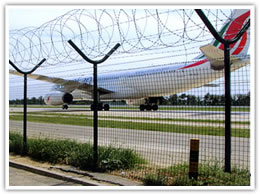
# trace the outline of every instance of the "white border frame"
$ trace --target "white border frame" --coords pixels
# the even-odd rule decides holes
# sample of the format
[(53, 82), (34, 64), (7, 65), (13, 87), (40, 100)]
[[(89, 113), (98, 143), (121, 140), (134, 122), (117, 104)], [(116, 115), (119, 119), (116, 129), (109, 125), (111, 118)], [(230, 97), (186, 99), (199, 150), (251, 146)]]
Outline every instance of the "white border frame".
[[(63, 6), (67, 7), (68, 5), (71, 9), (80, 7), (81, 8), (85, 8), (81, 5), (61, 4), (37, 4), (17, 4), (12, 4), (6, 5), (5, 10), (5, 69), (5, 111), (5, 182), (5, 186), (7, 190), (161, 190), (185, 190), (183, 191), (195, 190), (251, 190), (255, 189), (255, 178), (256, 180), (255, 171), (256, 162), (255, 155), (255, 148), (256, 139), (255, 126), (256, 112), (255, 108), (256, 104), (255, 99), (256, 95), (255, 86), (255, 71), (256, 73), (255, 52), (256, 48), (255, 47), (255, 6), (253, 5), (227, 5), (222, 6), (216, 5), (176, 5), (172, 4), (164, 5), (154, 4), (150, 4), (149, 7), (154, 8), (169, 8), (169, 6), (173, 6), (174, 8), (207, 9), (216, 9), (227, 8), (230, 6), (232, 6), (232, 9), (237, 9), (242, 8), (244, 9), (249, 8), (251, 11), (251, 22), (250, 26), (251, 30), (250, 58), (252, 63), (250, 69), (251, 82), (250, 91), (251, 95), (250, 116), (251, 121), (250, 144), (250, 158), (250, 167), (252, 175), (251, 178), (251, 186), (210, 186), (164, 186), (160, 187), (156, 186), (141, 186), (135, 187), (131, 186), (111, 187), (110, 186), (94, 187), (76, 186), (78, 187), (68, 186), (54, 186), (56, 187), (50, 186), (43, 187), (39, 186), (9, 186), (9, 146), (8, 142), (9, 132), (9, 74), (8, 70), (9, 62), (8, 42), (9, 38), (8, 27), (8, 7), (23, 6), (34, 6), (43, 8), (56, 6), (57, 9), (59, 9)], [(131, 5), (109, 4), (102, 5), (92, 4), (86, 5), (87, 7), (93, 9), (102, 7), (103, 8), (124, 8), (129, 9), (138, 7), (139, 8), (147, 8), (148, 5), (138, 5), (129, 4)]]

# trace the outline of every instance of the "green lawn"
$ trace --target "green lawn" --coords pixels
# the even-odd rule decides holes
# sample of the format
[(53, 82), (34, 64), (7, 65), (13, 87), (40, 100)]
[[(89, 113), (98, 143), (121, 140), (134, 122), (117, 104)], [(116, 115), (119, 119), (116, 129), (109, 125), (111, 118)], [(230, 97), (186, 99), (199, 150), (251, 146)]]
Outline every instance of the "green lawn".
[[(202, 123), (209, 123), (224, 124), (224, 120), (219, 120), (201, 119), (193, 119), (175, 118), (160, 118), (142, 117), (135, 117), (115, 116), (105, 116), (99, 115), (99, 118), (112, 119), (127, 119), (134, 120), (153, 121), (157, 121), (176, 122), (183, 122)], [(65, 117), (69, 117), (70, 115), (63, 113), (59, 113), (41, 112), (29, 112), (26, 114), (37, 115), (56, 116)], [(232, 121), (232, 124), (251, 125), (249, 121)], [(92, 115), (74, 114), (73, 113), (73, 117), (81, 117), (90, 118), (94, 117)], [(16, 114), (14, 115), (21, 114), (23, 113), (11, 112), (11, 114)]]
[[(99, 119), (98, 123), (99, 127), (116, 128), (124, 129), (143, 130), (155, 131), (166, 132), (178, 133), (191, 134), (205, 135), (224, 136), (224, 128), (222, 127), (195, 126), (185, 125), (166, 124), (156, 123), (133, 122), (127, 121), (109, 120), (105, 120)], [(30, 122), (38, 122), (43, 123), (62, 124), (70, 125), (89, 126), (93, 126), (93, 121), (91, 118), (79, 117), (75, 116), (65, 117), (55, 116), (57, 117), (47, 116), (42, 116), (28, 115), (27, 120)], [(237, 137), (241, 137), (250, 138), (250, 129), (246, 129), (232, 128), (232, 136)], [(23, 120), (23, 114), (19, 115), (10, 115), (9, 118), (11, 120)]]

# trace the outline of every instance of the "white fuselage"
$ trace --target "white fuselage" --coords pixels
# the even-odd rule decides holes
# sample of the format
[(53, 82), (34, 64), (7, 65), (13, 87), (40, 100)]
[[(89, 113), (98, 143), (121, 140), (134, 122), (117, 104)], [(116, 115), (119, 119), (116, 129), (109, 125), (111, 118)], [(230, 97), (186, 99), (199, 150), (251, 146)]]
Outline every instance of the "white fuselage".
[[(206, 84), (219, 78), (224, 76), (224, 70), (220, 70), (216, 71), (211, 68), (210, 61), (206, 61), (202, 63), (193, 67), (186, 64), (178, 65), (169, 65), (162, 67), (152, 68), (148, 68), (140, 70), (130, 71), (122, 73), (108, 74), (103, 74), (98, 77), (98, 87), (104, 88), (113, 91), (113, 93), (102, 95), (100, 96), (101, 100), (112, 99), (110, 100), (123, 99), (140, 99), (148, 97), (154, 97), (165, 96), (174, 94), (186, 91), (190, 89), (200, 87)], [(245, 63), (240, 63), (238, 64), (233, 64), (231, 67), (231, 72), (245, 65)], [(92, 84), (93, 79), (90, 77), (80, 81), (83, 82), (87, 82), (88, 84)]]
[[(144, 103), (146, 98), (155, 97), (167, 96), (187, 91), (193, 88), (198, 88), (224, 76), (224, 67), (222, 63), (219, 64), (222, 69), (215, 70), (207, 59), (204, 58), (191, 64), (167, 65), (159, 67), (147, 68), (136, 70), (98, 75), (98, 87), (100, 90), (100, 100), (126, 100), (128, 104), (140, 105)], [(83, 78), (78, 78), (69, 82), (75, 82), (80, 87), (73, 90), (64, 90), (75, 86), (60, 87), (58, 84), (54, 89), (57, 93), (47, 94), (44, 98), (46, 104), (53, 105), (62, 105), (65, 103), (71, 102), (71, 100), (92, 100), (92, 90), (93, 82), (93, 77), (87, 77)], [(231, 71), (241, 68), (249, 63), (249, 59), (236, 58), (231, 65)]]

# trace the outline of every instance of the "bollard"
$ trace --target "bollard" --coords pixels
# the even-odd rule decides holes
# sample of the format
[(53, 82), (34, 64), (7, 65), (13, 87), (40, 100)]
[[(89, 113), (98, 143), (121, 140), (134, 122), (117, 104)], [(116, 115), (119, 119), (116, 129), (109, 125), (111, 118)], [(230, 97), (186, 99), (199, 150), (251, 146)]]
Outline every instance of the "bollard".
[(191, 139), (190, 142), (190, 152), (189, 169), (189, 177), (190, 179), (194, 179), (197, 180), (198, 176), (198, 169), (199, 153), (199, 139)]

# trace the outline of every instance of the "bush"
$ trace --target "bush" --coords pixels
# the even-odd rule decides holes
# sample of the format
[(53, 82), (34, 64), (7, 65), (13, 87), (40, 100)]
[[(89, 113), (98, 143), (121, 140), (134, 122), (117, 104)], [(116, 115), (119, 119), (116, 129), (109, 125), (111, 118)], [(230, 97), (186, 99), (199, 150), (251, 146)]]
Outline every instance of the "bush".
[(114, 148), (110, 146), (111, 147), (101, 147), (99, 148), (100, 162), (99, 160), (100, 167), (101, 169), (108, 170), (128, 169), (134, 168), (136, 165), (145, 163), (145, 160), (140, 157), (137, 153), (130, 149)]
[(89, 170), (94, 168), (93, 159), (93, 148), (90, 144), (86, 144), (87, 143), (83, 144), (75, 144), (74, 148), (70, 153), (69, 164), (76, 167), (79, 167), (80, 169)]
[(55, 164), (58, 163), (63, 163), (68, 164), (68, 159), (70, 156), (70, 154), (74, 148), (74, 147), (77, 143), (72, 141), (66, 140), (61, 140), (41, 139), (28, 139), (28, 155), (36, 160), (45, 161)]
[(184, 186), (246, 186), (250, 185), (250, 174), (249, 170), (234, 167), (230, 173), (224, 172), (224, 168), (217, 163), (213, 164), (200, 164), (198, 172), (198, 180), (189, 179), (188, 172), (189, 172), (189, 168), (188, 164), (184, 164), (174, 165), (165, 169), (160, 169), (157, 173), (148, 175), (144, 179), (144, 185), (161, 185)]
[(9, 136), (9, 152), (14, 152), (16, 154), (22, 154), (23, 138), (19, 133), (10, 133)]
[[(78, 143), (74, 141), (68, 140), (59, 140), (47, 139), (31, 138), (27, 140), (27, 155), (36, 160), (41, 161), (48, 162), (54, 164), (58, 163), (70, 165), (81, 168), (79, 169), (91, 170), (94, 168), (93, 159), (93, 145), (86, 143)], [(137, 165), (146, 162), (132, 150), (128, 149), (124, 149), (109, 147), (101, 147), (101, 145), (98, 149), (98, 165), (97, 170), (102, 171), (109, 171), (121, 169), (128, 169), (133, 168)], [(22, 135), (15, 133), (10, 133), (9, 138), (10, 152), (14, 152), (16, 154), (21, 154), (22, 146)]]
[(149, 174), (145, 176), (144, 181), (144, 185), (149, 186), (162, 186), (167, 185), (166, 178), (164, 175), (160, 175), (159, 173), (157, 174)]

